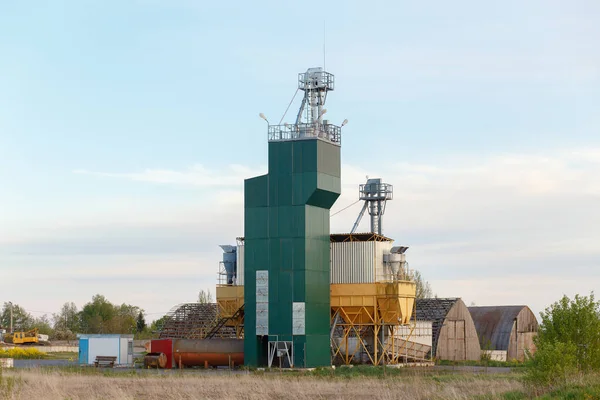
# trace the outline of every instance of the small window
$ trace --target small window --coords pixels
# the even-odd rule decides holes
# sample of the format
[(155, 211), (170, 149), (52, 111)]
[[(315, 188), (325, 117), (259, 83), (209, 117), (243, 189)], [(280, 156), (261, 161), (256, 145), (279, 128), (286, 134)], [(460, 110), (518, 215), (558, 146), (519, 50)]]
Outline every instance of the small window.
[(133, 355), (133, 341), (128, 341), (128, 355)]

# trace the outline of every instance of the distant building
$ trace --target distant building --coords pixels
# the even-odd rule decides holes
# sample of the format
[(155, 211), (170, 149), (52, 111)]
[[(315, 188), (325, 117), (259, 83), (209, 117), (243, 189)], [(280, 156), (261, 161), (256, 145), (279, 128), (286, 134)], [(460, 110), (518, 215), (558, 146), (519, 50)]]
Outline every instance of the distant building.
[(109, 356), (116, 357), (116, 365), (125, 364), (129, 365), (133, 363), (133, 335), (119, 334), (78, 334), (79, 342), (79, 364), (88, 365), (94, 364), (97, 356)]
[(524, 361), (527, 350), (531, 352), (535, 352), (535, 345), (533, 341), (538, 331), (538, 322), (535, 316), (529, 307), (522, 305), (516, 306), (499, 306), (469, 307), (479, 338), (482, 350), (489, 351), (493, 358), (501, 360), (513, 360)]
[(481, 356), (481, 350), (475, 326), (468, 309), (460, 298), (430, 298), (428, 299), (416, 299), (416, 311), (417, 321), (432, 321), (432, 342), (431, 357), (443, 360), (463, 361), (468, 360), (479, 360)]

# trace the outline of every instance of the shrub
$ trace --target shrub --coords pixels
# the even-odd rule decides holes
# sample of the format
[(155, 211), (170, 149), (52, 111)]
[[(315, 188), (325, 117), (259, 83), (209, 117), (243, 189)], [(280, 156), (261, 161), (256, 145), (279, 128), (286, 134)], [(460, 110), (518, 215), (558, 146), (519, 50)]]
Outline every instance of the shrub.
[(576, 295), (572, 301), (566, 295), (559, 301), (553, 304), (541, 313), (542, 321), (535, 342), (537, 349), (533, 356), (528, 354), (527, 370), (525, 376), (525, 380), (538, 394), (545, 389), (555, 389), (561, 385), (569, 384), (575, 377), (600, 370), (600, 303), (596, 302), (593, 293), (589, 297)]
[(47, 354), (36, 349), (30, 348), (26, 348), (14, 347), (16, 348), (4, 349), (5, 350), (0, 349), (0, 358), (26, 359), (43, 359), (47, 357)]
[(596, 302), (593, 293), (589, 296), (577, 296), (572, 300), (565, 296), (559, 301), (555, 303), (541, 313), (542, 323), (536, 341), (538, 347), (548, 343), (554, 343), (558, 342), (571, 344), (576, 347), (574, 352), (579, 370), (585, 372), (596, 371), (600, 370), (600, 303)]
[(571, 378), (577, 375), (577, 369), (576, 346), (571, 343), (554, 342), (548, 342), (541, 345), (537, 350), (534, 357), (529, 360), (524, 379), (527, 383), (536, 388), (546, 387), (551, 388), (568, 383)]

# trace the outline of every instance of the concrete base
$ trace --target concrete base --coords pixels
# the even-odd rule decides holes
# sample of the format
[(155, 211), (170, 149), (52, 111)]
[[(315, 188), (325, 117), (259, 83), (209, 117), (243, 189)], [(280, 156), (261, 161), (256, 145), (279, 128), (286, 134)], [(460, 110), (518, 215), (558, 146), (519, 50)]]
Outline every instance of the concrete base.
[(317, 369), (315, 368), (283, 368), (271, 367), (270, 369), (268, 368), (257, 368), (256, 371), (264, 372), (271, 371), (283, 371), (290, 372), (294, 371), (299, 372), (311, 372)]
[(317, 369), (315, 368), (280, 368), (282, 369), (276, 368), (272, 368), (272, 370), (290, 371), (303, 372), (311, 372)]
[(436, 363), (432, 362), (417, 362), (413, 363), (407, 363), (393, 364), (385, 365), (386, 368), (394, 368), (415, 367), (434, 367)]
[(507, 361), (507, 352), (505, 349), (504, 351), (500, 350), (482, 350), (481, 353), (482, 353), (482, 357), (486, 357), (494, 361), (503, 361), (503, 362)]

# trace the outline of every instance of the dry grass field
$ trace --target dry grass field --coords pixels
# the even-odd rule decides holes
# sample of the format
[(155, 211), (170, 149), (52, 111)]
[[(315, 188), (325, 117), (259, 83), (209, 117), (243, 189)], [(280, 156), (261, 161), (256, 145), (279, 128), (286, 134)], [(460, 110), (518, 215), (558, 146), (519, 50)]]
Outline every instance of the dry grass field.
[(248, 400), (285, 399), (362, 399), (372, 398), (383, 399), (482, 399), (505, 398), (503, 394), (509, 392), (521, 392), (523, 387), (517, 378), (509, 375), (443, 374), (399, 374), (383, 377), (349, 377), (282, 374), (278, 373), (256, 374), (217, 374), (198, 371), (193, 373), (160, 375), (151, 372), (139, 374), (117, 373), (106, 375), (99, 373), (75, 373), (71, 371), (20, 370), (4, 371), (0, 384), (0, 399), (11, 399), (161, 399), (244, 399)]

